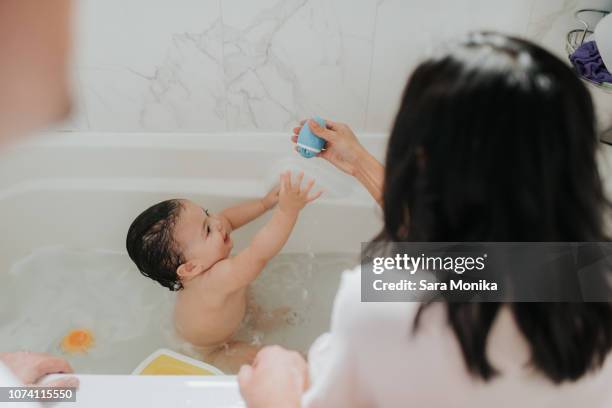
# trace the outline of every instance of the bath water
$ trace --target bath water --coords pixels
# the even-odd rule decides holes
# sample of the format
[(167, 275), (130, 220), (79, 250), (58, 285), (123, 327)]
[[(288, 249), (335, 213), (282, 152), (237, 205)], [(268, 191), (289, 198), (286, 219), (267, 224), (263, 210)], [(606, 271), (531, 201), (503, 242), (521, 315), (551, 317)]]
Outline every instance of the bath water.
[[(197, 353), (175, 335), (171, 318), (175, 294), (142, 276), (124, 253), (96, 250), (81, 250), (57, 247), (41, 248), (14, 264), (2, 285), (4, 293), (0, 297), (0, 350), (7, 351), (27, 350), (47, 352), (65, 357), (80, 374), (129, 374), (143, 360), (156, 349), (164, 347), (198, 358)], [(279, 344), (290, 349), (306, 352), (316, 337), (328, 330), (332, 304), (342, 271), (357, 265), (357, 256), (348, 254), (282, 254), (273, 259), (252, 286), (251, 297), (265, 315), (284, 310), (279, 325), (265, 330), (257, 329), (250, 324), (251, 316), (246, 316), (245, 323), (237, 335), (242, 340), (258, 345)], [(84, 353), (68, 354), (59, 346), (64, 336), (74, 329), (86, 329), (93, 333), (95, 343)]]

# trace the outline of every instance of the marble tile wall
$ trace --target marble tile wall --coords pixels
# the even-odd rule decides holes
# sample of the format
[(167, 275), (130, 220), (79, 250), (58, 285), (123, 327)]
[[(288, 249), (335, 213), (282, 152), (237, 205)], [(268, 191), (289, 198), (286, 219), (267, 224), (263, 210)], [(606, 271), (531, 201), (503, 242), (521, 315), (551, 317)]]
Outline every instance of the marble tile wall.
[(573, 24), (572, 13), (577, 7), (590, 6), (612, 8), (611, 0), (81, 0), (77, 14), (75, 86), (76, 106), (74, 117), (62, 127), (67, 130), (156, 132), (161, 131), (196, 132), (221, 131), (287, 131), (299, 119), (316, 114), (350, 123), (354, 128), (375, 132), (389, 130), (405, 82), (415, 65), (445, 41), (473, 29), (493, 29), (529, 37), (563, 55), (565, 33)]

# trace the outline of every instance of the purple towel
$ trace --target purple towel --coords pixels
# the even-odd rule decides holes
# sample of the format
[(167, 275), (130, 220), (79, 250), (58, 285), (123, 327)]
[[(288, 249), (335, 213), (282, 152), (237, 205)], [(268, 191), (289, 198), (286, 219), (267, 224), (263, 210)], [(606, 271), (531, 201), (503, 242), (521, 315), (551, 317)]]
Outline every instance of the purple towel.
[(569, 57), (579, 75), (591, 81), (598, 83), (603, 83), (605, 82), (612, 83), (612, 75), (606, 68), (601, 57), (596, 44), (594, 41), (590, 41), (583, 44)]

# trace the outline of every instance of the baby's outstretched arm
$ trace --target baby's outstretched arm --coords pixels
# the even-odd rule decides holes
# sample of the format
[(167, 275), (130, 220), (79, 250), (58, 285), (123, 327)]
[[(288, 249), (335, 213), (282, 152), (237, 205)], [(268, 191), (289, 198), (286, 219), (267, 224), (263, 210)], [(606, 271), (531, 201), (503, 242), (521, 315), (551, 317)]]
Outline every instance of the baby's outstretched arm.
[(237, 229), (250, 222), (262, 215), (267, 211), (273, 208), (277, 203), (280, 189), (280, 185), (268, 192), (263, 198), (255, 200), (251, 200), (226, 209), (221, 212), (220, 216), (224, 217), (228, 222), (233, 230)]
[(281, 180), (278, 206), (269, 222), (255, 235), (249, 246), (237, 255), (218, 264), (217, 276), (222, 277), (229, 289), (236, 290), (248, 286), (259, 274), (271, 258), (278, 254), (288, 239), (295, 224), (300, 211), (309, 203), (321, 196), (322, 190), (310, 196), (309, 194), (314, 184), (314, 180), (309, 181), (302, 189), (303, 172), (298, 176), (296, 182), (292, 184), (290, 171), (281, 175)]

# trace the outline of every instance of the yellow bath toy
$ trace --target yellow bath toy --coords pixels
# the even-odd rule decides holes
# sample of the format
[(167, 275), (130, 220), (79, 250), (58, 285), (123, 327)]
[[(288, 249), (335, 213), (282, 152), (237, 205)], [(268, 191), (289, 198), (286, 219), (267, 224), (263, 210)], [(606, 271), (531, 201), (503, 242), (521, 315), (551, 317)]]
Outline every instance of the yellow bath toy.
[(61, 342), (61, 349), (66, 353), (72, 354), (79, 353), (85, 353), (93, 346), (94, 342), (94, 337), (91, 331), (84, 329), (75, 329), (70, 331), (65, 335)]
[(159, 349), (144, 360), (132, 373), (136, 375), (197, 375), (207, 376), (214, 375), (223, 375), (223, 372), (213, 366), (192, 358), (180, 354), (167, 349)]

